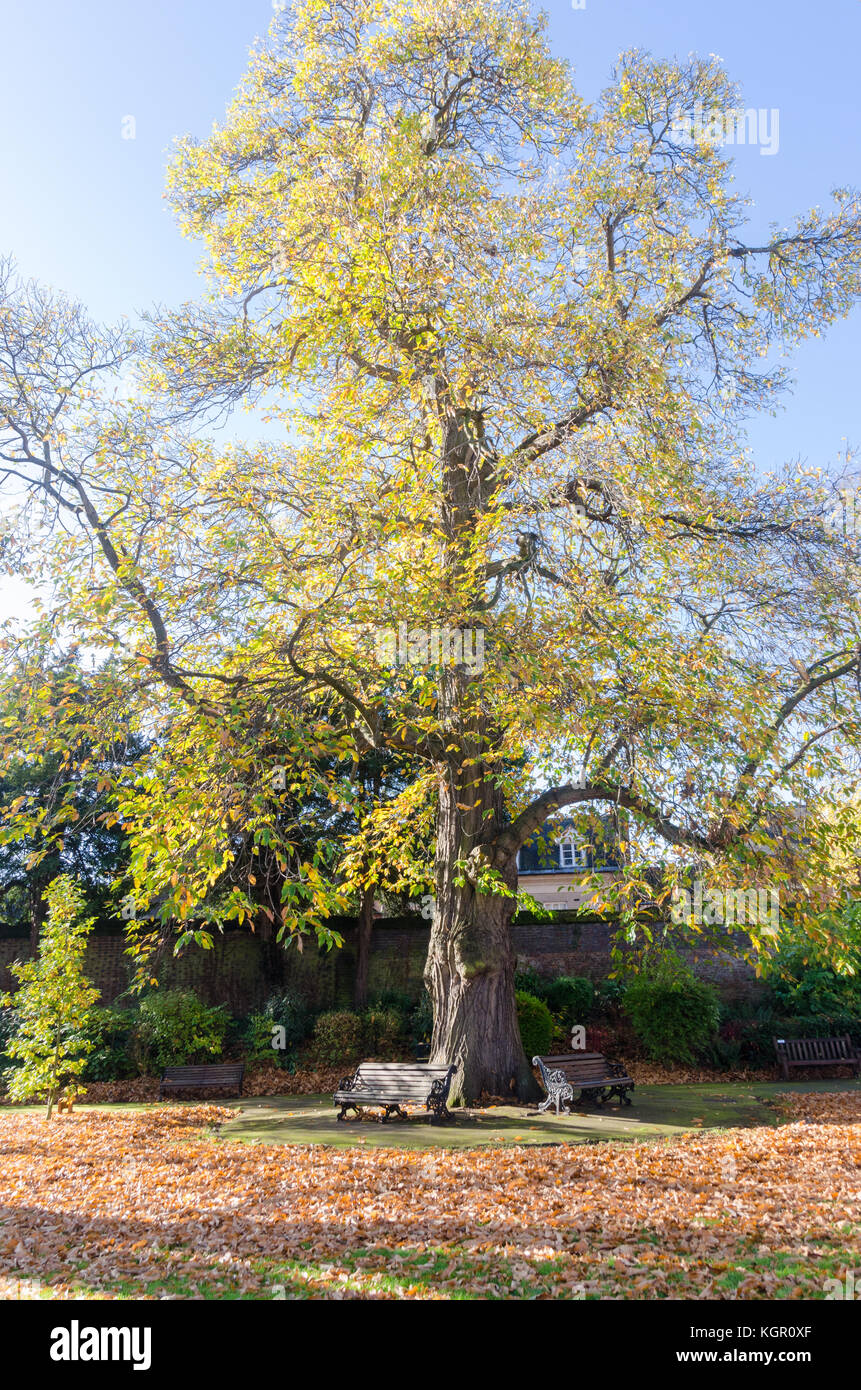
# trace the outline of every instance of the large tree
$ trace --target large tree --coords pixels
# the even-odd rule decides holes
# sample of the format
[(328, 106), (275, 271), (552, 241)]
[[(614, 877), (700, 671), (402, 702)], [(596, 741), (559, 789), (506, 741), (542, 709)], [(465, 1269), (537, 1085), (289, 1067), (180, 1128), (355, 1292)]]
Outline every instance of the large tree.
[[(432, 807), (436, 816), (435, 907), (426, 976), (435, 1006), (433, 1059), (459, 1061), (458, 1098), (533, 1086), (516, 1027), (511, 932), (518, 846), (562, 806), (612, 807), (706, 871), (770, 882), (795, 873), (782, 831), (790, 805), (841, 807), (859, 767), (858, 541), (827, 525), (840, 479), (797, 465), (765, 477), (745, 450), (744, 419), (773, 406), (788, 382), (778, 354), (848, 311), (861, 289), (861, 207), (847, 191), (787, 227), (752, 232), (724, 150), (685, 132), (685, 114), (740, 105), (717, 59), (664, 62), (629, 53), (596, 106), (586, 107), (525, 6), (453, 0), (306, 0), (274, 21), (223, 124), (204, 142), (182, 141), (170, 177), (183, 227), (206, 244), (211, 297), (153, 320), (138, 340), (97, 332), (78, 309), (31, 289), (9, 290), (0, 339), (6, 469), (29, 499), (9, 549), (31, 556), (34, 523), (56, 512), (70, 523), (61, 541), (43, 542), (42, 560), (79, 638), (110, 646), (161, 739), (159, 767), (126, 809), (138, 876), (186, 915), (225, 868), (225, 831), (240, 822), (267, 846), (275, 833), (266, 768), (289, 757), (296, 785), (348, 796), (319, 773), (321, 757), (393, 748), (416, 772), (399, 800), (405, 831)], [(296, 864), (276, 834), (286, 875), (281, 928), (296, 931), (312, 919), (325, 940), (330, 884), (309, 855)], [(247, 447), (206, 438), (206, 424), (240, 403), (261, 407), (284, 434)], [(441, 660), (432, 635), (438, 629), (469, 631), (468, 660)], [(112, 396), (97, 384), (138, 363), (134, 391)], [(825, 850), (811, 854), (818, 892), (836, 889)], [(388, 632), (407, 633), (406, 664), (393, 657)], [(648, 885), (630, 873), (622, 889), (641, 894)], [(230, 910), (248, 910), (238, 886)]]

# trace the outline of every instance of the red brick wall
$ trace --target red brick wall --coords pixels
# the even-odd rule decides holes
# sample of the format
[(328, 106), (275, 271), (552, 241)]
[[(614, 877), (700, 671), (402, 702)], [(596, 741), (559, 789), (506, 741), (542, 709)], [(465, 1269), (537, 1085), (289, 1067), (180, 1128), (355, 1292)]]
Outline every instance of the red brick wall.
[[(355, 931), (346, 926), (344, 947), (324, 954), (309, 944), (301, 954), (292, 946), (279, 957), (281, 980), (266, 974), (264, 944), (246, 932), (229, 932), (217, 937), (211, 951), (192, 946), (178, 959), (167, 958), (158, 973), (163, 986), (192, 988), (210, 1003), (226, 1003), (237, 1016), (252, 1011), (281, 985), (295, 988), (317, 1008), (347, 1007), (351, 1004), (355, 954)], [(597, 922), (565, 923), (543, 921), (513, 927), (513, 941), (518, 960), (547, 975), (584, 975), (595, 980), (605, 977), (611, 968), (609, 924)], [(381, 921), (374, 928), (369, 993), (395, 989), (418, 997), (430, 930), (425, 922)], [(122, 935), (99, 935), (88, 942), (85, 971), (100, 991), (103, 1003), (111, 1003), (128, 987), (129, 967)], [(715, 957), (703, 951), (689, 955), (697, 973), (714, 981), (726, 998), (755, 995), (760, 988), (749, 965), (729, 957)], [(0, 993), (16, 985), (8, 970), (8, 963), (17, 958), (26, 959), (30, 952), (26, 938), (0, 939)]]

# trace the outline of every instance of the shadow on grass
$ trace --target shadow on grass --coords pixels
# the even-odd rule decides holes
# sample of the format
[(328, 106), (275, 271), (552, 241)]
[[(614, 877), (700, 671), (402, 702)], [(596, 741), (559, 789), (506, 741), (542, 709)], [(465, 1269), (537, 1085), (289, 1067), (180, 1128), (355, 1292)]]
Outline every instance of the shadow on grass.
[(499, 1144), (548, 1144), (601, 1142), (609, 1140), (635, 1141), (670, 1138), (693, 1130), (775, 1125), (783, 1120), (777, 1098), (788, 1091), (845, 1090), (859, 1083), (837, 1082), (800, 1083), (738, 1083), (640, 1087), (634, 1092), (632, 1106), (576, 1104), (573, 1113), (537, 1112), (534, 1107), (500, 1105), (455, 1111), (451, 1123), (434, 1127), (418, 1116), (406, 1121), (379, 1122), (370, 1117), (339, 1122), (329, 1095), (248, 1098), (228, 1105), (237, 1115), (220, 1129), (221, 1138), (233, 1141), (348, 1147), (355, 1145), (414, 1149), (461, 1148)]

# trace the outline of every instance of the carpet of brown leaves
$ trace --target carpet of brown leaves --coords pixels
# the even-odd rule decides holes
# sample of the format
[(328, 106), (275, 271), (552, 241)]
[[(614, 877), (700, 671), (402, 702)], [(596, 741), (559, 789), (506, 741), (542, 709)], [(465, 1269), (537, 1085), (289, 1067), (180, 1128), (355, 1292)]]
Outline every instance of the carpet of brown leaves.
[(824, 1281), (861, 1263), (857, 1250), (861, 1177), (861, 1094), (821, 1092), (786, 1096), (784, 1126), (694, 1134), (676, 1142), (428, 1151), (241, 1145), (217, 1137), (217, 1126), (227, 1113), (215, 1106), (135, 1112), (78, 1111), (46, 1123), (40, 1114), (0, 1113), (0, 1293), (36, 1279), (50, 1285), (51, 1297), (400, 1297), (822, 1298)]
[[(342, 1078), (354, 1069), (349, 1066), (308, 1068), (292, 1073), (273, 1064), (262, 1063), (249, 1066), (246, 1070), (243, 1083), (243, 1096), (260, 1096), (290, 1094), (332, 1094), (337, 1089)], [(83, 1103), (93, 1104), (112, 1103), (146, 1103), (158, 1100), (159, 1077), (142, 1076), (120, 1081), (89, 1083), (82, 1099)], [(226, 1090), (224, 1095), (235, 1095), (235, 1091)], [(209, 1091), (210, 1096), (218, 1095), (218, 1091)]]

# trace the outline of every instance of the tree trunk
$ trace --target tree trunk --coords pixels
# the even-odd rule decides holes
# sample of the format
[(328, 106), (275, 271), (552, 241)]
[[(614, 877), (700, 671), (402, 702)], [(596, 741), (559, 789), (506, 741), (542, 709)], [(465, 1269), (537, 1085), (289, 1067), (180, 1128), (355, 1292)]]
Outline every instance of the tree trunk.
[[(482, 861), (482, 844), (472, 848), (464, 844), (463, 819), (458, 804), (463, 793), (449, 784), (442, 788), (437, 837), (436, 900), (425, 979), (435, 1008), (431, 1061), (436, 1064), (458, 1063), (450, 1098), (452, 1104), (477, 1103), (483, 1094), (529, 1100), (537, 1098), (538, 1088), (522, 1046), (516, 1012), (514, 985), (515, 960), (510, 929), (515, 903), (514, 897), (479, 892), (473, 880), (461, 885), (455, 884), (454, 860), (467, 858), (476, 871)], [(512, 863), (502, 875), (509, 890), (516, 888), (516, 864)], [(490, 831), (490, 818), (477, 818)]]
[(46, 883), (36, 876), (31, 881), (29, 891), (30, 945), (31, 956), (35, 958), (38, 954), (39, 943), (43, 926), (47, 917), (47, 905), (44, 900), (43, 893)]
[(354, 991), (354, 1004), (356, 1009), (362, 1009), (367, 1005), (370, 952), (374, 921), (374, 888), (370, 887), (365, 889), (361, 901), (358, 922), (355, 978)]
[[(438, 717), (445, 734), (445, 762), (439, 760), (439, 801), (436, 848), (436, 900), (425, 979), (435, 1009), (431, 1061), (458, 1064), (450, 1092), (453, 1104), (477, 1102), (483, 1094), (531, 1099), (539, 1093), (521, 1044), (514, 993), (514, 957), (510, 927), (515, 903), (516, 857), (496, 855), (493, 842), (505, 823), (504, 801), (493, 751), (498, 745), (498, 732), (491, 731), (481, 695), (482, 672), (441, 661), (437, 683)], [(485, 612), (486, 567), (475, 560), (476, 525), (501, 482), (492, 447), (487, 443), (482, 412), (454, 406), (446, 391), (438, 389), (437, 400), (444, 413), (441, 470), (443, 495), (442, 524), (446, 536), (441, 604), (449, 624), (455, 616), (468, 627)], [(508, 892), (495, 891), (486, 875), (492, 868)]]

